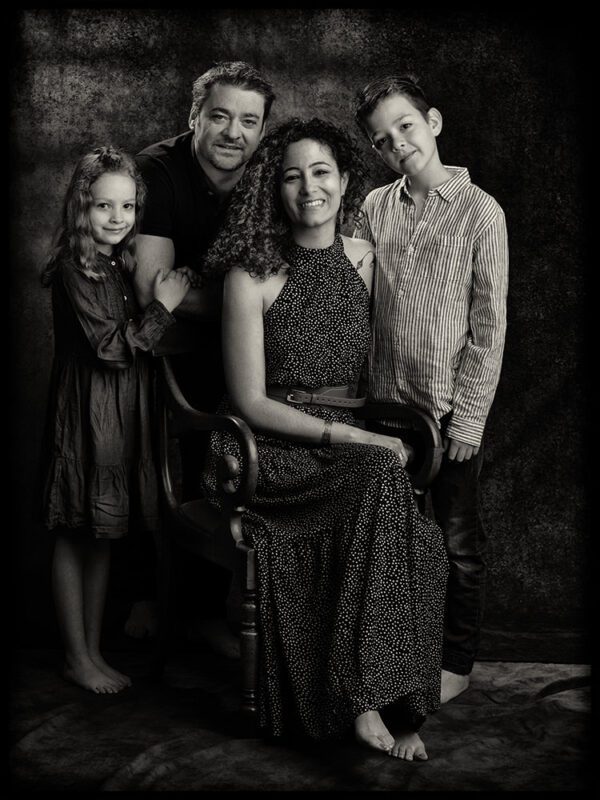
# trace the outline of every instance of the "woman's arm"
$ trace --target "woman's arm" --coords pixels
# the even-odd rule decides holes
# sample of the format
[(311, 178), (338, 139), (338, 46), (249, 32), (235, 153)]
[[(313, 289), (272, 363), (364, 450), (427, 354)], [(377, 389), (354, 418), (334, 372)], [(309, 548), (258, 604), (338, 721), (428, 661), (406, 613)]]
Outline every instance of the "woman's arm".
[[(321, 442), (325, 427), (324, 421), (304, 413), (285, 404), (267, 397), (265, 370), (263, 311), (263, 296), (265, 283), (241, 269), (234, 269), (226, 276), (224, 288), (223, 321), (223, 349), (225, 376), (230, 398), (236, 413), (243, 417), (254, 430), (298, 441), (317, 444)], [(372, 433), (351, 425), (335, 422), (331, 429), (331, 443), (360, 443), (384, 446), (394, 450), (404, 464), (406, 460), (406, 454), (401, 441), (397, 438)]]

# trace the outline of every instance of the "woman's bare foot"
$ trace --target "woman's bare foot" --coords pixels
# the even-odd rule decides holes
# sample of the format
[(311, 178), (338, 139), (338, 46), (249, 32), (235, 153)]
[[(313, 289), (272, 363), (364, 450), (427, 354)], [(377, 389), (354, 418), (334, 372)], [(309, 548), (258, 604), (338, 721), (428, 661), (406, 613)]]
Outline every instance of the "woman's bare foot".
[(132, 604), (129, 615), (125, 623), (124, 629), (125, 633), (133, 638), (141, 639), (147, 636), (151, 638), (155, 636), (158, 630), (159, 623), (158, 618), (158, 606), (156, 601), (142, 600)]
[(90, 659), (95, 666), (100, 670), (118, 686), (118, 691), (132, 685), (131, 678), (108, 665), (100, 653), (95, 654), (90, 654)]
[(444, 704), (460, 694), (468, 688), (470, 680), (470, 675), (461, 675), (442, 669), (441, 674), (441, 687), (440, 702)]
[(392, 756), (410, 761), (414, 759), (421, 760), (427, 760), (428, 758), (423, 741), (417, 733), (413, 731), (407, 731), (395, 735), (395, 742), (391, 752)]
[(80, 659), (66, 660), (63, 669), (63, 677), (68, 680), (85, 689), (97, 693), (117, 693), (122, 687), (114, 680), (103, 671), (97, 667), (89, 657), (85, 657)]
[(389, 753), (394, 745), (394, 738), (390, 733), (377, 710), (370, 710), (359, 715), (354, 722), (356, 739), (362, 744), (375, 749)]

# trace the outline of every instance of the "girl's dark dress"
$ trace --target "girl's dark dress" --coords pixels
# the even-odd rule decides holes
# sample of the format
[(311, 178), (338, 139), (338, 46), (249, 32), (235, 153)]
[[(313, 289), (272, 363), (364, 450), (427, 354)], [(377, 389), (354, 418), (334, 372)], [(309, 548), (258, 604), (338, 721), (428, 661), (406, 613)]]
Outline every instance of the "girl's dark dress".
[(102, 280), (91, 280), (76, 268), (69, 256), (61, 260), (52, 283), (55, 353), (51, 379), (49, 410), (46, 432), (46, 466), (43, 499), (44, 522), (48, 528), (61, 527), (90, 530), (95, 537), (113, 539), (125, 535), (133, 522), (139, 529), (156, 529), (158, 487), (151, 446), (151, 424), (152, 372), (149, 352), (175, 318), (155, 299), (142, 314), (136, 302), (130, 274), (122, 268), (120, 259), (98, 253), (98, 263), (107, 276)]
[[(340, 735), (361, 712), (395, 703), (416, 727), (439, 705), (442, 633), (447, 561), (441, 530), (416, 510), (410, 482), (396, 454), (384, 447), (360, 444), (308, 445), (257, 433), (259, 471), (257, 491), (244, 521), (244, 534), (257, 552), (260, 652), (259, 710), (261, 724), (276, 736), (287, 731), (293, 717), (311, 737), (323, 738)], [(356, 382), (369, 346), (369, 296), (363, 281), (345, 254), (339, 235), (331, 247), (319, 251), (296, 247), (288, 254), (289, 278), (264, 319), (267, 384), (315, 387)], [(325, 419), (354, 424), (351, 410), (320, 406), (298, 406), (303, 412)], [(229, 436), (213, 434), (209, 464), (216, 454), (237, 452)], [(206, 488), (215, 505), (218, 501), (210, 467), (206, 473)]]

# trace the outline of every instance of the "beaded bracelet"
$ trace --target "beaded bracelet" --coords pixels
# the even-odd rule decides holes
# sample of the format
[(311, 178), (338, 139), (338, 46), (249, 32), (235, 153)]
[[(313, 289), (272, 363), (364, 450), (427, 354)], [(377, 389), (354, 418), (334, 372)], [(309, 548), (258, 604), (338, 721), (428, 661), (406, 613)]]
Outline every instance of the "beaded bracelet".
[(331, 443), (331, 432), (333, 421), (331, 420), (326, 420), (325, 423), (324, 428), (321, 439), (321, 446), (329, 446)]

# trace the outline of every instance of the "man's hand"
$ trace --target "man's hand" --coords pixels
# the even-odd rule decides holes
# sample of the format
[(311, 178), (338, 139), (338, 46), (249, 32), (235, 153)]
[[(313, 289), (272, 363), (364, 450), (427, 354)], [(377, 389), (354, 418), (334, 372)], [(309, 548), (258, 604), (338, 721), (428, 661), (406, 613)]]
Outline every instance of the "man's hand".
[(464, 460), (468, 460), (473, 456), (478, 454), (479, 450), (479, 446), (475, 446), (450, 438), (444, 438), (444, 449), (449, 460), (454, 460), (461, 462)]
[(201, 284), (201, 280), (199, 276), (191, 267), (187, 266), (181, 266), (183, 267), (178, 267), (175, 271), (186, 275), (190, 282), (191, 288), (198, 288)]

